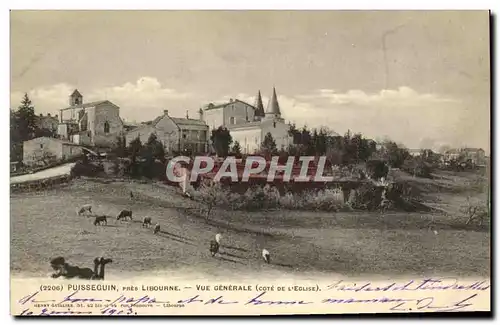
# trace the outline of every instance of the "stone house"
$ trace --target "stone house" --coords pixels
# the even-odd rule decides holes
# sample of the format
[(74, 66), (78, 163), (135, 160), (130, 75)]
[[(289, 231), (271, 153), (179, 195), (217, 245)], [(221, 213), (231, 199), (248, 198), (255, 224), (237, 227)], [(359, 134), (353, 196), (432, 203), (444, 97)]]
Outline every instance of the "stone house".
[(163, 144), (167, 153), (188, 151), (192, 153), (203, 153), (207, 151), (208, 127), (206, 123), (197, 119), (192, 119), (187, 116), (184, 118), (169, 117), (168, 110), (164, 110), (163, 115), (159, 116), (153, 120), (129, 131), (125, 135), (125, 139), (128, 146), (134, 139), (139, 138), (143, 144), (147, 142), (151, 134), (154, 133), (159, 141)]
[(51, 162), (65, 160), (80, 156), (83, 154), (83, 147), (74, 143), (50, 137), (40, 137), (23, 142), (23, 163), (28, 166), (39, 165), (44, 165)]

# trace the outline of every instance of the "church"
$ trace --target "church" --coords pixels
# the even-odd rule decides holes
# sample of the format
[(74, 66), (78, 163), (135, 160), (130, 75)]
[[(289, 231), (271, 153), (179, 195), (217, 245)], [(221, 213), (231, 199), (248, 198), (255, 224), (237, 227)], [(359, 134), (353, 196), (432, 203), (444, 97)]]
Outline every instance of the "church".
[(112, 147), (116, 144), (117, 138), (123, 131), (123, 122), (120, 117), (120, 107), (107, 100), (84, 103), (82, 94), (77, 90), (75, 90), (69, 97), (69, 107), (60, 110), (58, 129), (58, 134), (60, 138), (76, 144), (99, 147)]
[(240, 145), (242, 154), (253, 154), (258, 152), (267, 133), (271, 133), (278, 150), (285, 149), (292, 143), (292, 139), (289, 134), (289, 126), (282, 117), (279, 103), (277, 97), (275, 88), (273, 86), (273, 92), (266, 109), (264, 108), (260, 91), (258, 92), (254, 106), (237, 99), (218, 105), (210, 104), (200, 110), (200, 119), (204, 121), (209, 126), (210, 131), (221, 126), (226, 127), (229, 131), (233, 140), (233, 144), (237, 141)]

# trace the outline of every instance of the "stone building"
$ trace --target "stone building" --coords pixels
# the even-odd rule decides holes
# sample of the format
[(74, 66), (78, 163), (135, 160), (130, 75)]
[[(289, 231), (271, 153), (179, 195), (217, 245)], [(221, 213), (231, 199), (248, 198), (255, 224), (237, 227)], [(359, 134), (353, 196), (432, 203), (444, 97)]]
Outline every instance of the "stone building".
[(289, 132), (289, 126), (284, 120), (281, 115), (281, 109), (277, 97), (275, 88), (273, 92), (266, 109), (264, 111), (260, 90), (258, 93), (254, 106), (239, 100), (230, 100), (229, 102), (219, 105), (210, 104), (200, 111), (201, 118), (207, 123), (211, 130), (223, 126), (229, 130), (233, 140), (233, 143), (237, 141), (240, 145), (242, 153), (247, 154), (252, 154), (258, 152), (267, 133), (270, 133), (275, 141), (278, 150), (287, 148), (293, 142)]
[(127, 145), (136, 138), (139, 138), (143, 144), (147, 142), (151, 134), (154, 133), (159, 141), (164, 145), (165, 151), (169, 153), (176, 152), (182, 152), (187, 151), (191, 153), (203, 153), (207, 151), (208, 127), (206, 123), (197, 119), (193, 119), (188, 116), (184, 118), (169, 117), (168, 110), (164, 110), (163, 115), (159, 116), (152, 121), (144, 124), (127, 132), (125, 136)]
[(120, 117), (120, 110), (118, 106), (107, 100), (85, 103), (83, 101), (83, 97), (77, 89), (69, 96), (69, 107), (60, 110), (60, 115), (58, 129), (58, 134), (60, 138), (77, 144), (100, 147), (111, 147), (115, 145), (118, 137), (123, 133), (123, 123)]
[(40, 137), (23, 142), (23, 163), (28, 166), (39, 165), (44, 165), (52, 162), (70, 159), (79, 156), (83, 154), (83, 147), (74, 143), (50, 137)]
[(45, 129), (50, 131), (56, 134), (58, 129), (59, 120), (58, 115), (53, 116), (52, 117), (50, 113), (45, 116), (41, 114), (35, 118), (35, 122), (37, 127), (41, 129)]

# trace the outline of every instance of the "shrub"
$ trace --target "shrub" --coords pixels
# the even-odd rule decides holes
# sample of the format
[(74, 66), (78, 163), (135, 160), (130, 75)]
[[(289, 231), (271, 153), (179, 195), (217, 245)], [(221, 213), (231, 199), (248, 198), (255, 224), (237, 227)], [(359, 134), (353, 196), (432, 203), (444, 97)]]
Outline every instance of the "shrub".
[(78, 177), (84, 176), (91, 177), (95, 177), (104, 174), (104, 168), (102, 164), (87, 163), (81, 162), (77, 162), (73, 167), (71, 171), (71, 176)]
[(459, 210), (467, 217), (466, 226), (474, 222), (480, 226), (487, 222), (490, 218), (490, 211), (485, 203), (485, 205), (479, 204), (478, 202), (472, 203), (469, 196), (466, 203)]
[(352, 209), (373, 210), (379, 208), (382, 202), (382, 194), (384, 187), (380, 186), (376, 186), (371, 183), (366, 183), (355, 189), (351, 190), (348, 200), (348, 204)]
[(387, 178), (388, 173), (389, 169), (386, 163), (382, 160), (371, 160), (366, 163), (366, 172), (369, 177), (373, 179), (376, 179)]
[(193, 192), (194, 199), (199, 201), (205, 205), (205, 217), (208, 219), (213, 208), (217, 206), (224, 205), (228, 203), (228, 198), (230, 193), (228, 189), (222, 186), (220, 182), (206, 181), (201, 183), (197, 191)]

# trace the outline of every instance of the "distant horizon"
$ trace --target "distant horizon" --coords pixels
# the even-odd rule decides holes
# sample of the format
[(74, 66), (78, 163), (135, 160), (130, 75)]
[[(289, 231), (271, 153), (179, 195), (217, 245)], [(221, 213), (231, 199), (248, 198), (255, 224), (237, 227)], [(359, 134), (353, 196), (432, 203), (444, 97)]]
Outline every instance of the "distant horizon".
[(138, 122), (152, 120), (166, 109), (171, 116), (198, 118), (198, 109), (209, 103), (223, 102), (233, 97), (253, 105), (257, 92), (261, 92), (265, 108), (275, 85), (284, 120), (302, 127), (305, 123), (310, 129), (325, 126), (343, 136), (348, 130), (374, 140), (388, 138), (411, 149), (435, 149), (444, 146), (481, 148), (490, 155), (490, 92), (489, 13), (485, 11), (346, 11), (244, 11), (234, 12), (172, 11), (128, 12), (106, 11), (13, 11), (11, 15), (11, 108), (18, 107), (25, 91), (33, 102), (37, 114), (59, 114), (59, 109), (67, 107), (69, 94), (76, 88), (82, 93), (84, 102), (107, 99), (119, 106), (122, 120)]

